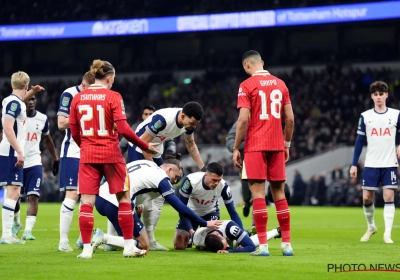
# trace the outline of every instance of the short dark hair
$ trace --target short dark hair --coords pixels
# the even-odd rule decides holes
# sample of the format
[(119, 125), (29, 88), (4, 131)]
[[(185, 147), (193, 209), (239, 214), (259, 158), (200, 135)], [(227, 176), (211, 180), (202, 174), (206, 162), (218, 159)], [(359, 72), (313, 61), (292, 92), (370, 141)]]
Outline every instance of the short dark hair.
[(261, 56), (257, 51), (253, 50), (251, 50), (247, 51), (243, 56), (242, 59), (242, 63), (248, 58), (253, 56), (257, 56), (261, 57)]
[(202, 119), (203, 115), (203, 109), (201, 105), (199, 103), (192, 101), (193, 102), (189, 102), (184, 105), (182, 110), (183, 114), (184, 114), (190, 118), (193, 117), (197, 120), (199, 121)]
[(220, 250), (223, 250), (224, 246), (222, 241), (220, 237), (216, 235), (212, 234), (208, 234), (205, 239), (205, 246), (207, 250), (212, 252), (216, 252)]
[(388, 91), (388, 86), (385, 82), (381, 81), (374, 81), (370, 86), (370, 93), (372, 94), (378, 91), (379, 92), (383, 92), (387, 93)]
[(156, 111), (156, 110), (155, 106), (151, 105), (146, 105), (145, 107), (144, 105), (143, 111), (147, 109), (148, 110)]
[(218, 176), (222, 176), (224, 172), (224, 168), (223, 167), (220, 163), (216, 162), (213, 162), (208, 164), (206, 169), (207, 171), (208, 172), (217, 174)]

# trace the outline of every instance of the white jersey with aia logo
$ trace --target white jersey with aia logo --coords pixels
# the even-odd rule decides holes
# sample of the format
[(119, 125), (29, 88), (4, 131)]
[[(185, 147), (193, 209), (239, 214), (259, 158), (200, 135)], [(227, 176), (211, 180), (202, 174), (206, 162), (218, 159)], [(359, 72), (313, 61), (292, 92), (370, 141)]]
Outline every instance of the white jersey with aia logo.
[(219, 211), (218, 199), (221, 197), (223, 198), (225, 204), (229, 204), (233, 200), (230, 189), (226, 181), (222, 179), (216, 188), (212, 190), (204, 184), (204, 178), (205, 172), (197, 172), (188, 175), (182, 183), (180, 190), (180, 194), (188, 199), (188, 207), (196, 213), (197, 215), (202, 216)]
[(27, 168), (38, 165), (42, 165), (41, 157), (40, 144), (41, 139), (42, 135), (49, 135), (49, 125), (47, 116), (37, 111), (36, 111), (33, 117), (27, 117), (26, 122), (26, 134), (25, 153), (25, 157), (24, 168)]
[(397, 167), (398, 163), (396, 152), (395, 140), (400, 121), (399, 122), (400, 111), (392, 108), (388, 108), (384, 113), (379, 113), (372, 109), (369, 110), (362, 113), (359, 122), (357, 134), (365, 135), (368, 143), (364, 167), (378, 168)]

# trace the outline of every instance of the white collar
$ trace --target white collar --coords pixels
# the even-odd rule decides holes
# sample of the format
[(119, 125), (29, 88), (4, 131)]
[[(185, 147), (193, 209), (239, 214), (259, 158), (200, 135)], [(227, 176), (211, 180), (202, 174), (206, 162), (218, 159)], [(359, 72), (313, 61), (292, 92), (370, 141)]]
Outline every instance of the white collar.
[(271, 74), (266, 70), (258, 70), (251, 76), (260, 75), (262, 76), (269, 75)]

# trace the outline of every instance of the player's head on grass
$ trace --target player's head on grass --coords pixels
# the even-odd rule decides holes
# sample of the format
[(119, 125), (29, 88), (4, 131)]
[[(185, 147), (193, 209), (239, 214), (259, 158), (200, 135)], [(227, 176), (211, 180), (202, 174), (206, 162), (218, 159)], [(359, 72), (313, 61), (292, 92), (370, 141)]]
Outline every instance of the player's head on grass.
[(203, 116), (203, 110), (202, 106), (198, 103), (193, 101), (185, 104), (182, 109), (178, 117), (178, 122), (181, 126), (182, 124), (186, 130), (190, 130), (194, 129), (201, 120)]
[(111, 63), (107, 61), (103, 61), (98, 59), (95, 60), (94, 60), (91, 66), (90, 71), (94, 77), (95, 79), (95, 83), (97, 84), (101, 84), (105, 86), (110, 90), (114, 82), (115, 76), (115, 70)]
[(84, 75), (82, 79), (82, 81), (80, 85), (80, 90), (82, 90), (87, 89), (90, 85), (95, 83), (95, 78), (91, 71), (87, 71)]
[(388, 97), (388, 86), (385, 82), (381, 81), (376, 81), (370, 84), (370, 91), (371, 97), (374, 102), (375, 106), (381, 107), (386, 105), (386, 100)]
[(253, 75), (256, 71), (263, 70), (264, 65), (264, 61), (262, 60), (261, 56), (257, 51), (253, 50), (249, 50), (243, 55), (242, 60), (242, 65), (245, 71), (248, 75)]
[(207, 235), (205, 239), (205, 246), (207, 250), (213, 252), (217, 252), (220, 250), (226, 250), (229, 246), (227, 240), (217, 231), (213, 231)]
[(161, 167), (166, 173), (170, 180), (172, 184), (175, 184), (179, 182), (182, 177), (183, 171), (183, 167), (181, 162), (180, 159), (180, 154), (178, 154), (179, 156), (173, 157), (171, 155), (167, 158), (166, 158), (161, 166)]
[(224, 169), (222, 165), (217, 162), (213, 162), (208, 164), (206, 170), (203, 181), (205, 186), (211, 189), (212, 190), (216, 188), (219, 184), (221, 181), (223, 177)]
[(145, 120), (146, 119), (156, 111), (156, 108), (152, 105), (146, 105), (143, 109), (142, 116), (142, 120)]
[(27, 73), (20, 71), (19, 71), (11, 75), (11, 85), (13, 90), (23, 90), (27, 91), (28, 89), (28, 85), (30, 81), (30, 78)]

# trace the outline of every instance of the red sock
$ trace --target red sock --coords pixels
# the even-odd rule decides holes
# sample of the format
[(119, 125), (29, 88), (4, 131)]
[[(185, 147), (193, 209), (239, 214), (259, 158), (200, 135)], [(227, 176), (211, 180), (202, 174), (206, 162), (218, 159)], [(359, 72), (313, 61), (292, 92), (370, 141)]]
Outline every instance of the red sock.
[(282, 199), (275, 202), (277, 217), (280, 226), (282, 237), (282, 242), (285, 242), (290, 243), (290, 212), (288, 206), (287, 200), (286, 199)]
[(131, 204), (127, 202), (123, 202), (119, 204), (118, 213), (118, 219), (119, 225), (123, 234), (124, 240), (133, 239), (133, 229), (134, 223)]
[(253, 200), (253, 213), (254, 221), (260, 245), (265, 244), (267, 244), (267, 229), (268, 213), (266, 207), (266, 203), (265, 198), (258, 198)]
[(93, 207), (89, 204), (85, 204), (87, 203), (81, 205), (79, 215), (79, 225), (83, 244), (90, 244), (91, 240), (92, 231), (94, 226)]

